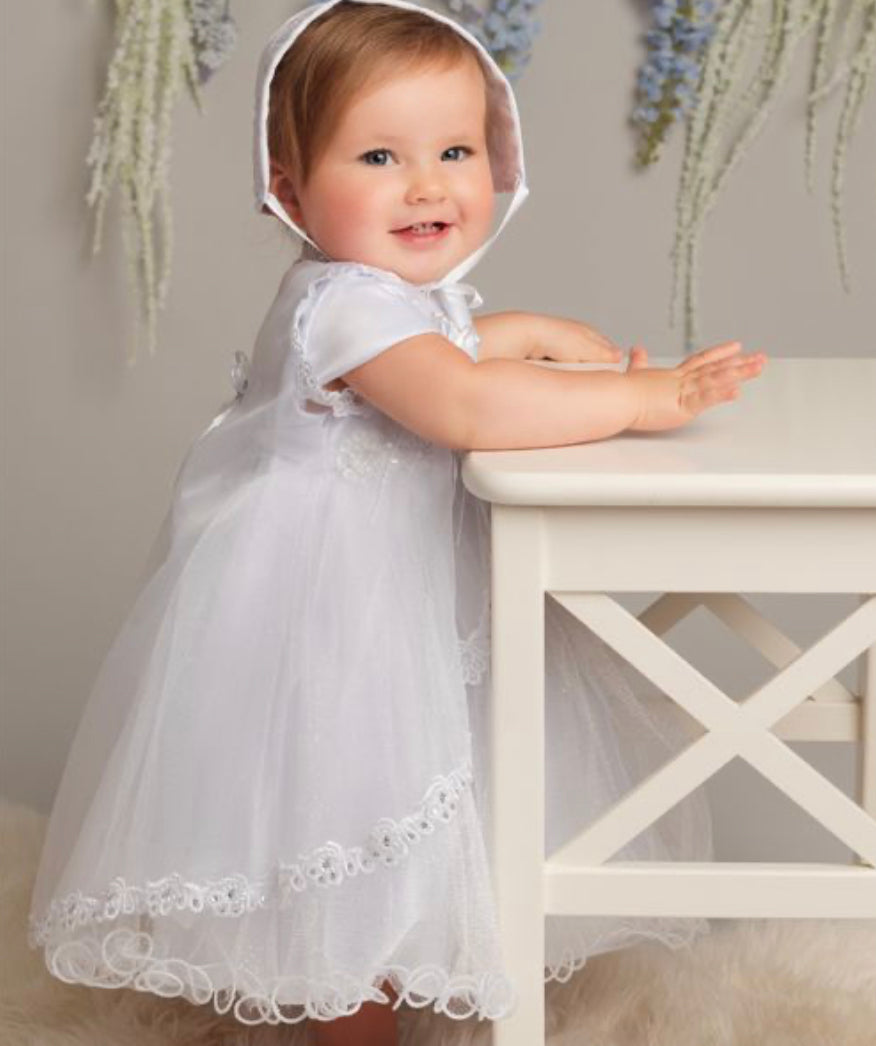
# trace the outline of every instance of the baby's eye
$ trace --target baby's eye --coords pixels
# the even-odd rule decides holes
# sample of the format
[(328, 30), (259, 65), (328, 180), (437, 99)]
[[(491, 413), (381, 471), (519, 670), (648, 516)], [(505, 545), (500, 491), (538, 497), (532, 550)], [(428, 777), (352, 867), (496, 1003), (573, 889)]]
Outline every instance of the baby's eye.
[(391, 150), (383, 149), (375, 149), (367, 152), (359, 158), (363, 160), (369, 165), (385, 166), (385, 163), (368, 164), (368, 158), (374, 156), (389, 155)]
[[(379, 157), (392, 155), (391, 150), (385, 149), (378, 149), (370, 150), (360, 157), (367, 165), (378, 166), (387, 166), (384, 162), (377, 160), (373, 163), (369, 162), (371, 157)], [(444, 154), (457, 152), (461, 152), (468, 155), (472, 155), (474, 150), (466, 146), (455, 146), (447, 149)]]

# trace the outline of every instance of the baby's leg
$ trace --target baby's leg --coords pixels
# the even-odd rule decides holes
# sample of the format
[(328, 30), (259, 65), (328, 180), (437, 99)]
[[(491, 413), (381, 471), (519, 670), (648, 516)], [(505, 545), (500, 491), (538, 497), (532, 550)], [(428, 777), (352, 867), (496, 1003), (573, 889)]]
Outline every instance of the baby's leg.
[[(329, 1021), (311, 1021), (315, 1046), (398, 1046), (397, 1014), (390, 1005), (373, 1002), (364, 1002), (356, 1013)], [(382, 989), (394, 1005), (398, 996), (387, 981), (382, 984)]]

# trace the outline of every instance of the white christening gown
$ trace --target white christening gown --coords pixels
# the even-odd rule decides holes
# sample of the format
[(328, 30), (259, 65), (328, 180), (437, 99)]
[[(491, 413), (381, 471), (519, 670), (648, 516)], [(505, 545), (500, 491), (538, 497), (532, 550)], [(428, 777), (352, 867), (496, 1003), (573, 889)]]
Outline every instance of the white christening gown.
[[(503, 969), (491, 889), (488, 847), (489, 505), (468, 492), (459, 476), (460, 453), (422, 440), (346, 388), (321, 387), (395, 343), (419, 333), (442, 332), (475, 359), (478, 341), (468, 306), (481, 300), (468, 284), (436, 292), (367, 265), (300, 258), (287, 270), (258, 335), (247, 379), (233, 402), (194, 443), (183, 462), (160, 538), (164, 547), (103, 663), (74, 739), (53, 808), (32, 898), (29, 944), (43, 948), (49, 971), (68, 982), (131, 988), (213, 1005), (247, 1023), (341, 1017), (367, 1000), (387, 1001), (378, 985), (389, 978), (404, 1002), (460, 1017), (502, 1018), (512, 1010), (517, 989)], [(546, 599), (546, 854), (553, 851), (690, 740), (692, 720), (553, 599)], [(709, 928), (705, 920), (548, 916), (545, 979), (566, 979), (588, 956), (650, 937), (680, 947)], [(706, 860), (712, 857), (709, 810), (698, 794), (682, 801), (615, 858)]]

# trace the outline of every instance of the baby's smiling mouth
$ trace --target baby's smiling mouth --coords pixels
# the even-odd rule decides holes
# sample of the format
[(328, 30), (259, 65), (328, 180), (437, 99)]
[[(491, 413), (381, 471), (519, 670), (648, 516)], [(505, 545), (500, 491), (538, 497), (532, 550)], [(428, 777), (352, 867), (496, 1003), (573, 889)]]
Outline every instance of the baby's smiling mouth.
[(448, 226), (449, 223), (438, 221), (433, 222), (420, 222), (398, 229), (392, 230), (394, 233), (411, 232), (422, 234), (433, 233), (437, 231), (441, 231)]

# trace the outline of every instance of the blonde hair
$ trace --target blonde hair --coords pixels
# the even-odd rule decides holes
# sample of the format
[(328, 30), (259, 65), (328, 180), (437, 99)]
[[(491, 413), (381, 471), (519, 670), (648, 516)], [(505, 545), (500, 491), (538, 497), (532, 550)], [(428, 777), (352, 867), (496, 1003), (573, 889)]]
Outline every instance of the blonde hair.
[(430, 65), (445, 69), (474, 56), (487, 83), (487, 75), (480, 53), (451, 26), (424, 13), (378, 3), (366, 4), (341, 0), (304, 29), (277, 65), (271, 82), (268, 121), (268, 144), (270, 159), (289, 171), (295, 188), (306, 187), (312, 170), (329, 143), (350, 103), (365, 87), (377, 86), (393, 77)]

